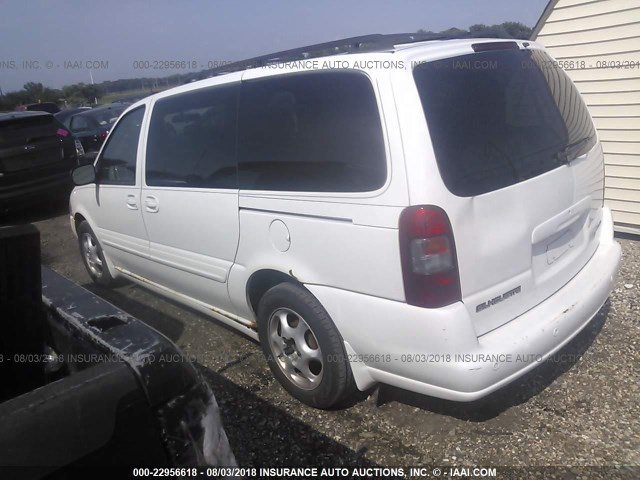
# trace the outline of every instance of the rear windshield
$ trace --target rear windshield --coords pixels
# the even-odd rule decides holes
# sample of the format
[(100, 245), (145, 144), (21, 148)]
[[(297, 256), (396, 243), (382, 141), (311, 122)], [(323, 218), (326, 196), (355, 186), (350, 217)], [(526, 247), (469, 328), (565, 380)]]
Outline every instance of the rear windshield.
[(14, 147), (37, 142), (43, 139), (53, 137), (59, 134), (63, 136), (67, 133), (63, 126), (51, 115), (44, 115), (40, 116), (25, 117), (7, 120), (0, 122), (0, 148)]
[(459, 56), (421, 64), (413, 70), (441, 176), (450, 191), (459, 196), (473, 196), (500, 189), (531, 178), (551, 170), (590, 150), (596, 142), (595, 131), (587, 110), (579, 94), (567, 76), (545, 52), (537, 50), (502, 50)]

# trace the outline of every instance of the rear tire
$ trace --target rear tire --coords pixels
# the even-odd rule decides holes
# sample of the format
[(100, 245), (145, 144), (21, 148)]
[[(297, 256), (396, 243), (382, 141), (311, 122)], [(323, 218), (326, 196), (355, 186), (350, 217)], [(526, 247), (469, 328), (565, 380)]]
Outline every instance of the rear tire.
[(115, 281), (110, 272), (101, 246), (87, 221), (82, 221), (78, 226), (77, 231), (80, 251), (84, 265), (92, 280), (97, 284), (106, 287), (114, 286)]
[(345, 352), (343, 339), (326, 311), (315, 297), (301, 286), (290, 283), (282, 283), (269, 289), (259, 302), (258, 313), (258, 331), (263, 351), (272, 372), (281, 385), (293, 396), (302, 402), (315, 408), (326, 409), (337, 406), (347, 400), (356, 390), (355, 381)]

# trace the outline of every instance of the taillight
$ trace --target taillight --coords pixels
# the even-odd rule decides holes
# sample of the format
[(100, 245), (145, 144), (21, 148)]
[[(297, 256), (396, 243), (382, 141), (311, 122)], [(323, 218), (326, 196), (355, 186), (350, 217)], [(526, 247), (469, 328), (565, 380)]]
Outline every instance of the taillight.
[(433, 206), (413, 206), (404, 209), (400, 217), (399, 237), (405, 295), (407, 303), (417, 306), (433, 308), (441, 307), (462, 300), (453, 233), (447, 215), (441, 208)]
[(98, 136), (101, 141), (104, 141), (107, 137), (109, 133), (109, 130), (107, 130), (99, 133)]

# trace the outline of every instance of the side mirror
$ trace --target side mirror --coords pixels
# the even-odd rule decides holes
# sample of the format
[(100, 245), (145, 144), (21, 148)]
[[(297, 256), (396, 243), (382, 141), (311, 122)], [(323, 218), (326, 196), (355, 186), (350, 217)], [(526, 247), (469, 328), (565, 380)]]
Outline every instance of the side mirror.
[(83, 156), (79, 157), (79, 161), (81, 165), (92, 164), (94, 164), (96, 159), (99, 152), (97, 151), (88, 151), (90, 152), (86, 152)]
[(96, 174), (95, 169), (93, 164), (76, 167), (72, 172), (73, 183), (77, 186), (87, 185), (88, 184), (95, 183), (96, 179)]

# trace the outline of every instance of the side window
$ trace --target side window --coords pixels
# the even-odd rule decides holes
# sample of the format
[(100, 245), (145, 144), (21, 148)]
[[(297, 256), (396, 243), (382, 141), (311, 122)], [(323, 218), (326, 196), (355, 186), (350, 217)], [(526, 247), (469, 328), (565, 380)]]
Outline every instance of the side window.
[(135, 177), (138, 145), (142, 121), (144, 116), (145, 107), (140, 107), (124, 115), (111, 134), (98, 162), (98, 179), (100, 184), (127, 185), (135, 185)]
[(352, 71), (315, 71), (247, 81), (242, 86), (239, 114), (239, 181), (241, 189), (288, 191), (335, 192), (364, 192), (379, 189), (386, 180), (386, 160), (381, 122), (372, 83), (364, 73)]
[(152, 112), (147, 143), (145, 177), (147, 186), (172, 186), (196, 188), (237, 188), (236, 137), (236, 125), (238, 84), (213, 87), (176, 95), (157, 101)]

